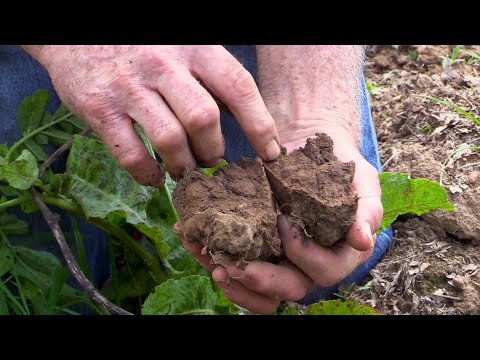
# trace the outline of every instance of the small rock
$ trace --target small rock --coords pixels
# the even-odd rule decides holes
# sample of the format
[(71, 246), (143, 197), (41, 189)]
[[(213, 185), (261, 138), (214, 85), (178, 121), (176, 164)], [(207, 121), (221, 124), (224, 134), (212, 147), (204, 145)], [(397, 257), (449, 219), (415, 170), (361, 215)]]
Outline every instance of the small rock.
[(473, 185), (477, 183), (480, 176), (480, 172), (478, 171), (472, 171), (468, 176), (468, 182)]
[(459, 289), (463, 289), (465, 286), (465, 282), (463, 278), (461, 277), (455, 277), (452, 281), (452, 285)]

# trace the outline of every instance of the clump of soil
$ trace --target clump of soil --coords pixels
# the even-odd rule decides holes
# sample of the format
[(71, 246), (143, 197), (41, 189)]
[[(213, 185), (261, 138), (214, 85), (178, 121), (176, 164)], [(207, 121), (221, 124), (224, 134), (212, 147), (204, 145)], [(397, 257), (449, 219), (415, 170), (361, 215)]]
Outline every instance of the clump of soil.
[(344, 237), (349, 227), (353, 222), (357, 207), (357, 199), (351, 188), (354, 172), (354, 162), (344, 163), (337, 160), (333, 152), (333, 141), (325, 134), (317, 134), (316, 138), (307, 140), (305, 147), (298, 149), (287, 155), (286, 149), (282, 148), (282, 154), (277, 160), (264, 164), (266, 175), (261, 164), (251, 159), (242, 159), (239, 165), (230, 164), (217, 171), (212, 178), (195, 171), (188, 172), (178, 184), (173, 193), (173, 202), (182, 220), (186, 240), (204, 245), (203, 253), (211, 255), (214, 262), (226, 267), (232, 261), (236, 261), (238, 266), (244, 266), (246, 262), (255, 260), (274, 261), (281, 254), (281, 242), (275, 235), (277, 216), (273, 192), (282, 212), (291, 215), (292, 225), (321, 245), (329, 246)]
[(319, 244), (325, 246), (330, 246), (345, 236), (354, 219), (358, 204), (358, 200), (351, 187), (354, 175), (355, 165), (352, 161), (347, 163), (338, 161), (333, 152), (333, 142), (327, 134), (317, 134), (317, 138), (309, 138), (305, 147), (295, 150), (290, 154), (286, 155), (286, 149), (282, 149), (282, 153), (278, 159), (264, 164), (266, 174), (273, 192), (282, 212), (291, 216), (292, 225)]
[(246, 261), (260, 260), (271, 261), (280, 255), (280, 241), (275, 235), (277, 216), (274, 200), (268, 183), (261, 165), (254, 160), (244, 158), (238, 164), (230, 164), (217, 171), (212, 178), (196, 171), (189, 171), (177, 185), (173, 193), (173, 202), (182, 220), (185, 237), (187, 241), (200, 243), (204, 245), (203, 252), (211, 255), (214, 262), (226, 267), (231, 261), (236, 261), (239, 266), (244, 266)]

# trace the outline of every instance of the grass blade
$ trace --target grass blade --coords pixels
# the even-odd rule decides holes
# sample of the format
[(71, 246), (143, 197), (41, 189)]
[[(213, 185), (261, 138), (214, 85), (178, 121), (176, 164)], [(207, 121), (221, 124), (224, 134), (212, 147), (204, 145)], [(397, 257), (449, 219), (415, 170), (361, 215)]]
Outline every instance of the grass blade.
[(86, 250), (83, 242), (78, 223), (74, 217), (70, 216), (71, 221), (76, 245), (78, 256), (78, 262), (80, 267), (82, 271), (89, 280), (91, 280), (91, 277), (88, 264), (88, 259), (86, 254)]
[(18, 315), (28, 315), (28, 313), (22, 306), (18, 301), (17, 299), (4, 284), (3, 281), (0, 281), (0, 291), (7, 296), (7, 297), (10, 301), (10, 305), (13, 311)]
[(459, 113), (464, 115), (474, 122), (476, 124), (480, 127), (480, 120), (470, 113), (466, 111), (454, 104), (450, 102), (436, 98), (432, 96), (419, 94), (415, 94), (415, 96), (417, 96), (427, 98), (435, 101), (441, 104), (448, 106), (453, 109), (457, 111)]

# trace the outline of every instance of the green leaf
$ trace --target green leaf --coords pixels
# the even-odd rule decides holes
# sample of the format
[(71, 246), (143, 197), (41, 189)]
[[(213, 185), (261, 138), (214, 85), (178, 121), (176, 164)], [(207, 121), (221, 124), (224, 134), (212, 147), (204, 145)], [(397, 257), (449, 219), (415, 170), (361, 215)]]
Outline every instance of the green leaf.
[(27, 134), (35, 130), (39, 127), (45, 110), (44, 109), (49, 97), (47, 89), (41, 89), (36, 91), (30, 96), (25, 97), (22, 101), (19, 107), (17, 115), (18, 123), (19, 127)]
[(19, 219), (13, 214), (4, 213), (0, 215), (0, 230), (8, 235), (23, 235), (28, 234), (29, 230), (29, 224), (25, 221)]
[(64, 131), (59, 130), (51, 128), (49, 129), (44, 131), (41, 133), (48, 137), (52, 140), (57, 140), (62, 143), (69, 141), (74, 137), (70, 134)]
[(119, 211), (124, 213), (127, 221), (132, 224), (144, 223), (147, 217), (146, 212), (149, 202), (157, 190), (152, 187), (143, 186), (137, 183), (130, 174), (120, 167), (104, 144), (98, 141), (75, 135), (74, 142), (69, 155), (66, 174), (70, 175), (69, 195), (79, 203), (87, 216), (105, 218), (110, 212)]
[(157, 315), (204, 314), (215, 314), (214, 309), (218, 297), (212, 287), (210, 279), (206, 276), (193, 275), (176, 280), (170, 279), (155, 288), (155, 292), (148, 297), (143, 305), (142, 310), (142, 315)]
[(454, 211), (454, 206), (448, 201), (445, 189), (436, 182), (421, 178), (417, 179), (411, 179), (409, 175), (404, 173), (396, 173), (384, 172), (379, 175), (382, 192), (382, 201), (384, 212), (381, 227), (386, 228), (395, 221), (398, 216), (409, 213), (413, 213), (420, 215), (434, 209), (442, 208), (450, 211)]
[(177, 184), (171, 177), (169, 173), (167, 171), (166, 173), (166, 178), (165, 183), (170, 194), (173, 193), (174, 190)]
[(183, 248), (177, 235), (173, 230), (173, 226), (178, 219), (178, 215), (173, 207), (167, 188), (164, 185), (152, 199), (147, 209), (147, 221), (143, 224), (136, 224), (135, 227), (144, 234), (151, 239), (157, 251), (162, 259), (162, 261), (168, 272), (170, 277), (178, 278), (182, 276), (197, 274), (200, 266), (191, 254)]
[(140, 185), (132, 178), (130, 174), (120, 167), (103, 142), (76, 135), (70, 153), (67, 164), (67, 173), (70, 178), (66, 195), (75, 199), (81, 206), (87, 216), (104, 218), (114, 212), (123, 217), (151, 239), (154, 244), (171, 276), (179, 277), (185, 275), (197, 273), (199, 266), (191, 254), (182, 247), (177, 235), (173, 231), (173, 224), (178, 220), (178, 216), (172, 204), (170, 194), (166, 185), (159, 189)]
[(60, 295), (61, 297), (61, 292), (66, 282), (70, 275), (70, 272), (68, 268), (63, 268), (59, 263), (54, 269), (52, 275), (52, 284), (46, 297), (46, 306), (49, 313), (53, 313), (55, 310), (55, 306), (59, 301)]
[(27, 139), (22, 145), (22, 147), (26, 149), (32, 153), (39, 161), (46, 161), (49, 157), (48, 155), (43, 148), (43, 147), (36, 142), (35, 139)]
[(33, 198), (29, 201), (23, 202), (20, 204), (20, 207), (23, 212), (27, 214), (30, 214), (35, 212), (39, 210), (39, 208), (34, 199)]
[(346, 301), (340, 300), (330, 300), (322, 301), (318, 303), (310, 305), (304, 313), (304, 315), (380, 315), (381, 313), (373, 308), (369, 306), (358, 303), (354, 299), (350, 299)]
[[(28, 280), (28, 282), (22, 282), (22, 285), (29, 286), (30, 300), (37, 301), (37, 306), (40, 306), (39, 301), (46, 302), (46, 297), (42, 294), (49, 294), (53, 286), (58, 286), (58, 284), (54, 284), (55, 274), (61, 266), (60, 262), (52, 253), (30, 249), (20, 246), (10, 246), (15, 255), (16, 260), (15, 264), (11, 270), (11, 274), (20, 278)], [(66, 284), (64, 284), (57, 299), (57, 305), (68, 304), (83, 303), (91, 307), (91, 302), (82, 291), (77, 290)], [(62, 269), (62, 274), (66, 273)], [(31, 281), (31, 285), (27, 284)], [(41, 295), (41, 298), (37, 297)]]
[(227, 298), (222, 290), (216, 286), (215, 287), (216, 293), (218, 297), (215, 307), (215, 311), (217, 314), (228, 315), (238, 315), (240, 312), (241, 308), (237, 305), (235, 304)]
[(8, 197), (18, 197), (22, 196), (22, 194), (19, 190), (14, 188), (10, 186), (0, 186), (0, 193), (1, 193)]
[(6, 273), (11, 270), (15, 262), (14, 254), (13, 253), (10, 249), (10, 248), (4, 245), (5, 246), (0, 247), (0, 278)]
[(30, 188), (38, 177), (39, 171), (36, 160), (32, 153), (24, 149), (19, 157), (14, 161), (0, 169), (0, 177), (6, 180), (9, 184), (11, 186), (17, 189), (25, 190)]
[(211, 168), (200, 168), (199, 171), (210, 177), (212, 177), (215, 172), (219, 169), (227, 165), (228, 165), (227, 161), (223, 159), (221, 159), (217, 165)]

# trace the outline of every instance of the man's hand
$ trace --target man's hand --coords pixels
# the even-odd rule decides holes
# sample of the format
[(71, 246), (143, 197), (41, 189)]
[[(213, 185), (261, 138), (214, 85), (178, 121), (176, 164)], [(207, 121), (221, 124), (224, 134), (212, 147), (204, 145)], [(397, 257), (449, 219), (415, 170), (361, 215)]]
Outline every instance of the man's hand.
[[(359, 197), (358, 208), (354, 224), (350, 228), (345, 239), (329, 248), (318, 245), (296, 229), (290, 226), (288, 217), (284, 215), (278, 216), (278, 231), (287, 260), (276, 265), (258, 261), (250, 262), (243, 271), (232, 263), (226, 268), (215, 265), (209, 255), (203, 255), (201, 245), (183, 241), (181, 223), (176, 224), (175, 229), (179, 234), (183, 244), (207, 270), (212, 271), (212, 277), (223, 290), (227, 298), (247, 309), (256, 313), (271, 314), (282, 300), (298, 301), (311, 291), (315, 285), (327, 287), (333, 285), (347, 276), (359, 265), (368, 260), (372, 254), (376, 238), (375, 232), (380, 227), (383, 210), (380, 198), (380, 187), (376, 170), (352, 147), (336, 145), (335, 149), (336, 155), (343, 161), (354, 161), (356, 166), (355, 176), (352, 185), (353, 190)], [(284, 144), (289, 152), (304, 145), (296, 141)]]
[[(288, 152), (305, 145), (306, 139), (320, 132), (328, 134), (334, 142), (334, 152), (340, 161), (354, 161), (356, 165), (352, 188), (359, 198), (358, 207), (355, 219), (344, 240), (329, 248), (323, 247), (306, 238), (297, 230), (290, 227), (287, 216), (281, 215), (278, 220), (278, 231), (288, 260), (276, 265), (263, 262), (250, 262), (243, 271), (232, 264), (225, 268), (215, 266), (208, 255), (202, 255), (199, 245), (184, 242), (184, 246), (194, 254), (204, 267), (213, 272), (213, 278), (225, 292), (226, 296), (237, 304), (257, 313), (272, 313), (281, 300), (299, 300), (312, 290), (315, 285), (330, 286), (341, 280), (371, 256), (383, 213), (381, 193), (377, 170), (363, 158), (358, 149), (360, 138), (358, 91), (362, 66), (362, 49), (358, 46), (257, 46), (257, 53), (260, 88), (267, 107), (275, 120), (282, 145), (286, 147)], [(177, 228), (181, 236), (182, 229), (179, 224)]]
[(137, 181), (145, 185), (160, 186), (164, 183), (165, 174), (160, 166), (149, 154), (133, 126), (136, 121), (142, 126), (156, 151), (173, 177), (180, 177), (186, 167), (194, 168), (197, 162), (206, 167), (215, 165), (224, 153), (224, 141), (221, 131), (219, 109), (214, 99), (199, 81), (224, 102), (238, 121), (257, 154), (264, 160), (272, 160), (279, 156), (278, 137), (274, 122), (265, 105), (250, 73), (222, 46), (24, 46), (25, 50), (38, 60), (48, 71), (59, 96), (69, 109), (81, 118), (96, 132), (101, 136), (120, 165), (130, 172)]

